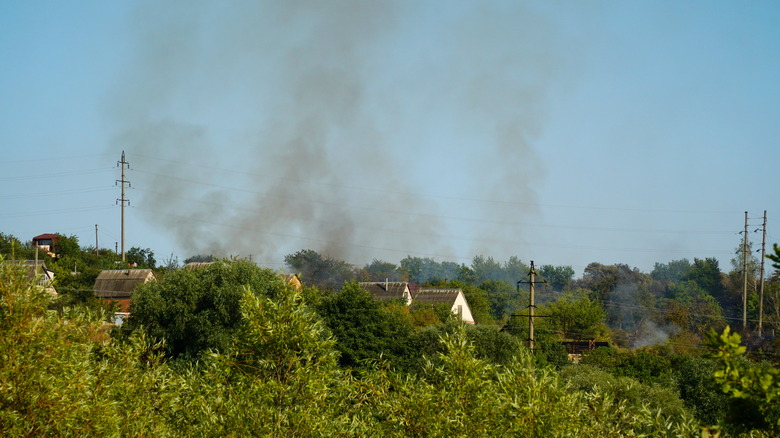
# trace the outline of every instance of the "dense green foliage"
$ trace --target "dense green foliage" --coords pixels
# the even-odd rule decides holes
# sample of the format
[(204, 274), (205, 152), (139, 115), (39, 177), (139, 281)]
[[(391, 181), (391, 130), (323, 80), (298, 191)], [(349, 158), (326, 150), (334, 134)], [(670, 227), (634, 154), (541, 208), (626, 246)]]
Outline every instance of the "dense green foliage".
[(636, 435), (640, 434), (694, 436), (697, 427), (685, 413), (666, 413), (623, 401), (606, 391), (571, 391), (552, 371), (536, 368), (527, 354), (521, 353), (502, 367), (478, 358), (462, 330), (442, 337), (443, 351), (432, 356), (419, 374), (401, 374), (383, 367), (381, 360), (356, 377), (338, 368), (333, 339), (293, 288), (276, 284), (274, 293), (259, 294), (243, 286), (240, 300), (241, 320), (230, 345), (224, 352), (201, 356), (200, 361), (169, 366), (140, 334), (124, 342), (107, 337), (101, 322), (80, 311), (63, 314), (46, 312), (47, 297), (21, 281), (24, 277), (1, 265), (2, 297), (0, 385), (5, 389), (0, 396), (0, 428), (6, 436), (74, 435), (81, 436), (426, 436), (573, 436), (585, 433), (592, 436)]
[(409, 341), (413, 328), (411, 321), (404, 318), (400, 315), (385, 308), (367, 292), (359, 287), (357, 283), (350, 283), (336, 293), (325, 298), (317, 308), (319, 313), (338, 341), (337, 348), (340, 352), (340, 361), (343, 366), (355, 367), (367, 360), (377, 360), (383, 357), (392, 362), (397, 362), (412, 354)]
[(751, 422), (739, 425), (746, 427), (758, 427), (770, 429), (776, 433), (780, 433), (780, 370), (770, 366), (761, 366), (748, 363), (741, 359), (747, 349), (740, 344), (741, 338), (739, 334), (730, 332), (729, 327), (724, 330), (720, 335), (713, 331), (708, 336), (708, 344), (715, 349), (714, 357), (718, 360), (718, 369), (714, 374), (717, 382), (722, 385), (722, 390), (733, 398), (743, 402), (739, 404), (742, 418)]
[[(91, 293), (99, 270), (117, 268), (117, 255), (107, 250), (79, 249), (76, 238), (64, 236), (57, 257), (41, 256), (56, 275), (57, 298), (42, 292), (18, 265), (0, 262), (0, 430), (6, 436), (74, 435), (79, 436), (450, 436), (699, 436), (702, 426), (726, 436), (772, 436), (778, 432), (778, 371), (768, 362), (753, 362), (745, 356), (755, 353), (778, 364), (770, 328), (780, 328), (780, 280), (776, 272), (765, 285), (764, 337), (746, 336), (747, 348), (731, 333), (706, 336), (711, 331), (723, 332), (730, 315), (742, 314), (733, 272), (721, 272), (716, 259), (679, 260), (657, 265), (649, 275), (626, 265), (591, 264), (577, 280), (569, 267), (541, 266), (536, 277), (547, 282), (537, 288), (535, 350), (528, 352), (527, 288), (515, 289), (516, 281), (527, 278), (529, 268), (515, 257), (504, 263), (478, 255), (469, 266), (409, 256), (398, 265), (376, 260), (360, 269), (307, 249), (288, 256), (288, 265), (301, 275), (305, 286), (298, 290), (282, 281), (277, 273), (242, 260), (221, 261), (193, 270), (175, 269), (174, 263), (158, 269), (152, 250), (135, 248), (129, 254), (140, 267), (154, 267), (159, 281), (136, 288), (131, 317), (119, 331), (106, 324), (111, 310)], [(478, 324), (462, 325), (446, 306), (377, 301), (352, 281), (413, 280), (425, 286), (462, 289)], [(570, 364), (560, 340), (608, 340), (611, 346), (584, 353), (579, 365)], [(0, 257), (29, 257), (30, 245), (0, 233)], [(706, 338), (716, 357), (707, 356), (701, 342)], [(755, 320), (757, 306), (748, 307), (749, 322)], [(755, 304), (757, 295), (752, 291), (747, 302)]]
[(282, 285), (282, 280), (270, 270), (257, 268), (253, 263), (238, 261), (217, 262), (197, 270), (179, 270), (171, 272), (159, 281), (147, 283), (136, 288), (131, 306), (132, 317), (121, 327), (126, 334), (142, 329), (153, 339), (165, 342), (165, 352), (172, 357), (184, 356), (194, 358), (208, 350), (225, 351), (240, 326), (241, 319), (240, 300), (247, 286), (255, 293), (266, 296), (275, 296)]

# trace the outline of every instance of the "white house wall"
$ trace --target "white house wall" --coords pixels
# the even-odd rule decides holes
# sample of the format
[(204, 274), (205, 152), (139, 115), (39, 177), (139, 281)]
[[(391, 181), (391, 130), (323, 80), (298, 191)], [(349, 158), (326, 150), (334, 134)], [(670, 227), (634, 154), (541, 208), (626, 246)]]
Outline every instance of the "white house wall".
[(462, 291), (460, 291), (457, 296), (451, 310), (454, 314), (459, 314), (462, 321), (472, 324), (476, 323), (475, 322), (469, 306)]

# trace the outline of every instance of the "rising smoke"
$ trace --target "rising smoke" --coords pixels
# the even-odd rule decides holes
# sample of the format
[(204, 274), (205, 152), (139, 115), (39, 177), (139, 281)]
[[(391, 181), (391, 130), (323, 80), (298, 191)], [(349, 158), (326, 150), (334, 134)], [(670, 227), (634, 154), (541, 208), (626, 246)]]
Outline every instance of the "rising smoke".
[(522, 230), (511, 223), (534, 213), (535, 189), (544, 173), (533, 146), (543, 127), (547, 96), (561, 69), (555, 32), (542, 15), (518, 2), (368, 2), (358, 1), (141, 2), (129, 24), (135, 40), (124, 72), (110, 98), (109, 111), (115, 134), (113, 148), (126, 150), (136, 172), (133, 183), (142, 196), (134, 204), (152, 222), (176, 235), (184, 253), (247, 254), (276, 259), (303, 247), (356, 263), (364, 263), (374, 258), (396, 261), (410, 254), (457, 260), (481, 253), (501, 258), (521, 253)]

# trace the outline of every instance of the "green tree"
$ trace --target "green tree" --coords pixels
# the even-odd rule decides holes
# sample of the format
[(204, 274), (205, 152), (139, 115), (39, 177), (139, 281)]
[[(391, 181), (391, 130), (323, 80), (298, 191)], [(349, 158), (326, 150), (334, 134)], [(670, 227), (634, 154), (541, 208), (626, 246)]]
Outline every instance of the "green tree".
[(472, 261), (471, 267), (474, 277), (474, 284), (479, 285), (486, 281), (493, 280), (497, 280), (503, 277), (502, 266), (491, 257), (486, 257), (482, 255), (477, 255)]
[(544, 265), (540, 267), (539, 274), (547, 283), (547, 284), (552, 291), (561, 292), (572, 283), (575, 272), (571, 266), (562, 266)]
[(156, 268), (156, 261), (154, 257), (154, 252), (149, 248), (144, 249), (137, 247), (132, 247), (126, 253), (126, 260), (128, 264), (142, 268), (152, 269)]
[(241, 323), (240, 302), (245, 286), (258, 295), (275, 296), (285, 287), (278, 275), (270, 270), (260, 268), (247, 261), (236, 260), (232, 261), (220, 261), (199, 270), (179, 270), (169, 273), (162, 280), (141, 285), (135, 291), (131, 305), (132, 316), (121, 328), (126, 332), (142, 330), (154, 339), (165, 341), (166, 353), (173, 357), (196, 358), (206, 350), (226, 351)]
[(720, 269), (718, 260), (714, 258), (699, 259), (695, 258), (691, 269), (683, 279), (693, 281), (702, 289), (715, 298), (720, 304), (724, 311), (728, 315), (734, 315), (737, 310), (738, 302), (738, 297), (729, 294), (724, 285), (724, 277)]
[[(740, 429), (763, 429), (776, 433), (780, 433), (780, 373), (779, 369), (769, 366), (763, 367), (741, 360), (746, 351), (746, 347), (741, 345), (741, 336), (737, 333), (732, 333), (728, 325), (720, 334), (714, 331), (710, 332), (707, 336), (707, 345), (715, 350), (712, 355), (717, 361), (718, 367), (714, 374), (715, 379), (721, 386), (723, 392), (734, 398), (745, 402), (741, 407), (744, 415), (740, 418), (730, 418), (741, 423), (732, 425)], [(749, 410), (757, 410), (761, 415), (750, 415)]]
[(29, 243), (23, 243), (16, 237), (12, 235), (0, 233), (0, 255), (4, 256), (6, 260), (17, 260), (34, 259), (34, 250)]
[[(602, 303), (607, 313), (607, 323), (611, 329), (628, 333), (633, 333), (649, 315), (654, 306), (654, 296), (651, 291), (652, 280), (650, 276), (624, 264), (618, 264), (609, 266), (596, 263), (591, 263), (585, 270), (583, 278), (577, 281), (575, 286), (592, 291), (590, 298), (598, 302)], [(623, 339), (617, 338), (616, 341), (623, 342)]]
[(604, 339), (608, 334), (608, 329), (606, 325), (606, 313), (600, 303), (592, 300), (588, 297), (585, 291), (580, 290), (579, 294), (571, 293), (565, 295), (560, 299), (546, 305), (540, 309), (540, 313), (550, 316), (548, 323), (553, 325), (553, 329), (561, 332), (564, 338), (571, 339)]
[(395, 264), (375, 259), (371, 263), (364, 266), (359, 275), (360, 277), (360, 281), (364, 281), (368, 282), (373, 281), (381, 281), (385, 280), (394, 281), (402, 281), (402, 274)]
[(724, 327), (725, 321), (722, 310), (718, 302), (694, 281), (689, 280), (670, 284), (667, 290), (667, 298), (659, 302), (659, 307), (664, 317), (664, 322), (669, 322), (681, 329), (687, 330), (701, 337), (712, 329), (720, 330)]
[(615, 375), (591, 365), (582, 364), (577, 366), (566, 366), (561, 372), (561, 376), (572, 388), (585, 393), (605, 393), (633, 407), (633, 411), (638, 411), (640, 406), (646, 406), (653, 411), (662, 412), (670, 417), (682, 419), (689, 415), (684, 402), (678, 395), (675, 389), (664, 385), (644, 383), (636, 378), (625, 376)]
[[(108, 339), (102, 315), (79, 308), (70, 308), (63, 312), (51, 312), (47, 310), (52, 297), (35, 287), (22, 270), (4, 262), (0, 256), (0, 388), (0, 430), (4, 436), (26, 437), (41, 436), (164, 436), (173, 433), (160, 418), (147, 414), (166, 410), (170, 400), (167, 396), (168, 389), (175, 386), (147, 343), (141, 338), (133, 338), (124, 345)], [(144, 366), (137, 360), (144, 356)]]
[(355, 282), (347, 284), (337, 293), (324, 297), (317, 310), (337, 340), (336, 348), (341, 352), (340, 361), (342, 366), (354, 368), (364, 366), (365, 360), (376, 360), (382, 357), (392, 362), (398, 362), (410, 353), (409, 338), (413, 329), (411, 321), (385, 308), (368, 292), (364, 290)]
[(772, 253), (766, 255), (767, 258), (772, 261), (772, 265), (774, 269), (780, 271), (780, 245), (779, 247), (777, 243), (773, 243), (773, 248), (774, 254), (770, 254)]
[(413, 302), (409, 309), (410, 313), (411, 319), (415, 327), (423, 327), (433, 325), (437, 325), (453, 321), (457, 321), (457, 317), (448, 306), (442, 303), (423, 303)]
[(292, 271), (299, 274), (302, 282), (322, 288), (338, 289), (347, 282), (352, 280), (355, 274), (352, 266), (345, 262), (329, 256), (324, 256), (313, 250), (301, 250), (293, 254), (285, 256), (285, 261), (287, 265)]
[(500, 279), (510, 284), (516, 284), (518, 280), (526, 279), (530, 269), (530, 267), (524, 263), (516, 256), (511, 256), (503, 265), (504, 276)]
[(664, 282), (671, 283), (679, 281), (686, 277), (691, 268), (691, 264), (689, 260), (685, 259), (678, 260), (674, 260), (664, 264), (662, 263), (655, 263), (654, 268), (650, 274), (652, 279)]
[(677, 389), (686, 406), (703, 425), (714, 425), (724, 418), (728, 404), (728, 398), (721, 390), (720, 385), (713, 379), (713, 375), (716, 370), (716, 364), (712, 359), (679, 354), (669, 357)]
[(594, 262), (589, 264), (585, 269), (582, 278), (577, 283), (578, 287), (592, 291), (592, 298), (602, 301), (608, 300), (612, 292), (618, 285), (620, 281), (620, 275), (618, 266), (609, 266)]
[(54, 252), (57, 257), (72, 256), (78, 256), (81, 250), (78, 241), (78, 237), (74, 235), (68, 236), (57, 233), (56, 241), (54, 242), (52, 252)]
[(437, 282), (446, 280), (459, 278), (461, 274), (462, 266), (452, 262), (444, 262), (440, 263), (431, 258), (422, 258), (408, 256), (400, 261), (400, 270), (407, 281), (415, 283)]
[(335, 342), (320, 318), (304, 304), (300, 292), (296, 289), (288, 285), (273, 297), (257, 295), (245, 285), (240, 305), (242, 317), (237, 336), (233, 338), (231, 361), (237, 369), (246, 374), (262, 376), (280, 382), (286, 382), (302, 373), (310, 373), (320, 371), (332, 372), (336, 369), (338, 353), (334, 348)]
[(499, 321), (507, 318), (520, 307), (520, 303), (521, 295), (514, 286), (503, 281), (497, 280), (487, 280), (477, 287), (486, 294), (490, 307), (490, 313), (493, 319)]

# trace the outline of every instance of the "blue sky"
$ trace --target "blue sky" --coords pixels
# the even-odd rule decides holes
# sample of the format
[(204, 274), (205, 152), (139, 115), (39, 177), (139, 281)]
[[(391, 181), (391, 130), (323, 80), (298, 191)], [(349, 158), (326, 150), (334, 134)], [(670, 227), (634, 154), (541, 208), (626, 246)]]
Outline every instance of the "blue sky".
[(774, 2), (440, 2), (144, 2), (50, 2), (5, 2), (0, 5), (0, 177), (0, 232), (27, 239), (47, 231), (78, 235), (81, 245), (95, 245), (95, 223), (99, 226), (99, 246), (113, 248), (121, 235), (117, 162), (123, 149), (130, 161), (126, 245), (154, 249), (158, 259), (204, 254), (249, 256), (263, 265), (282, 269), (284, 256), (305, 247), (360, 265), (378, 259), (395, 262), (408, 255), (469, 263), (475, 254), (573, 267), (579, 275), (589, 262), (624, 263), (648, 272), (655, 262), (716, 256), (727, 271), (748, 210), (753, 246), (760, 244), (761, 215), (768, 210), (768, 243), (780, 242), (773, 226), (780, 209), (777, 193), (780, 131), (780, 7)]

